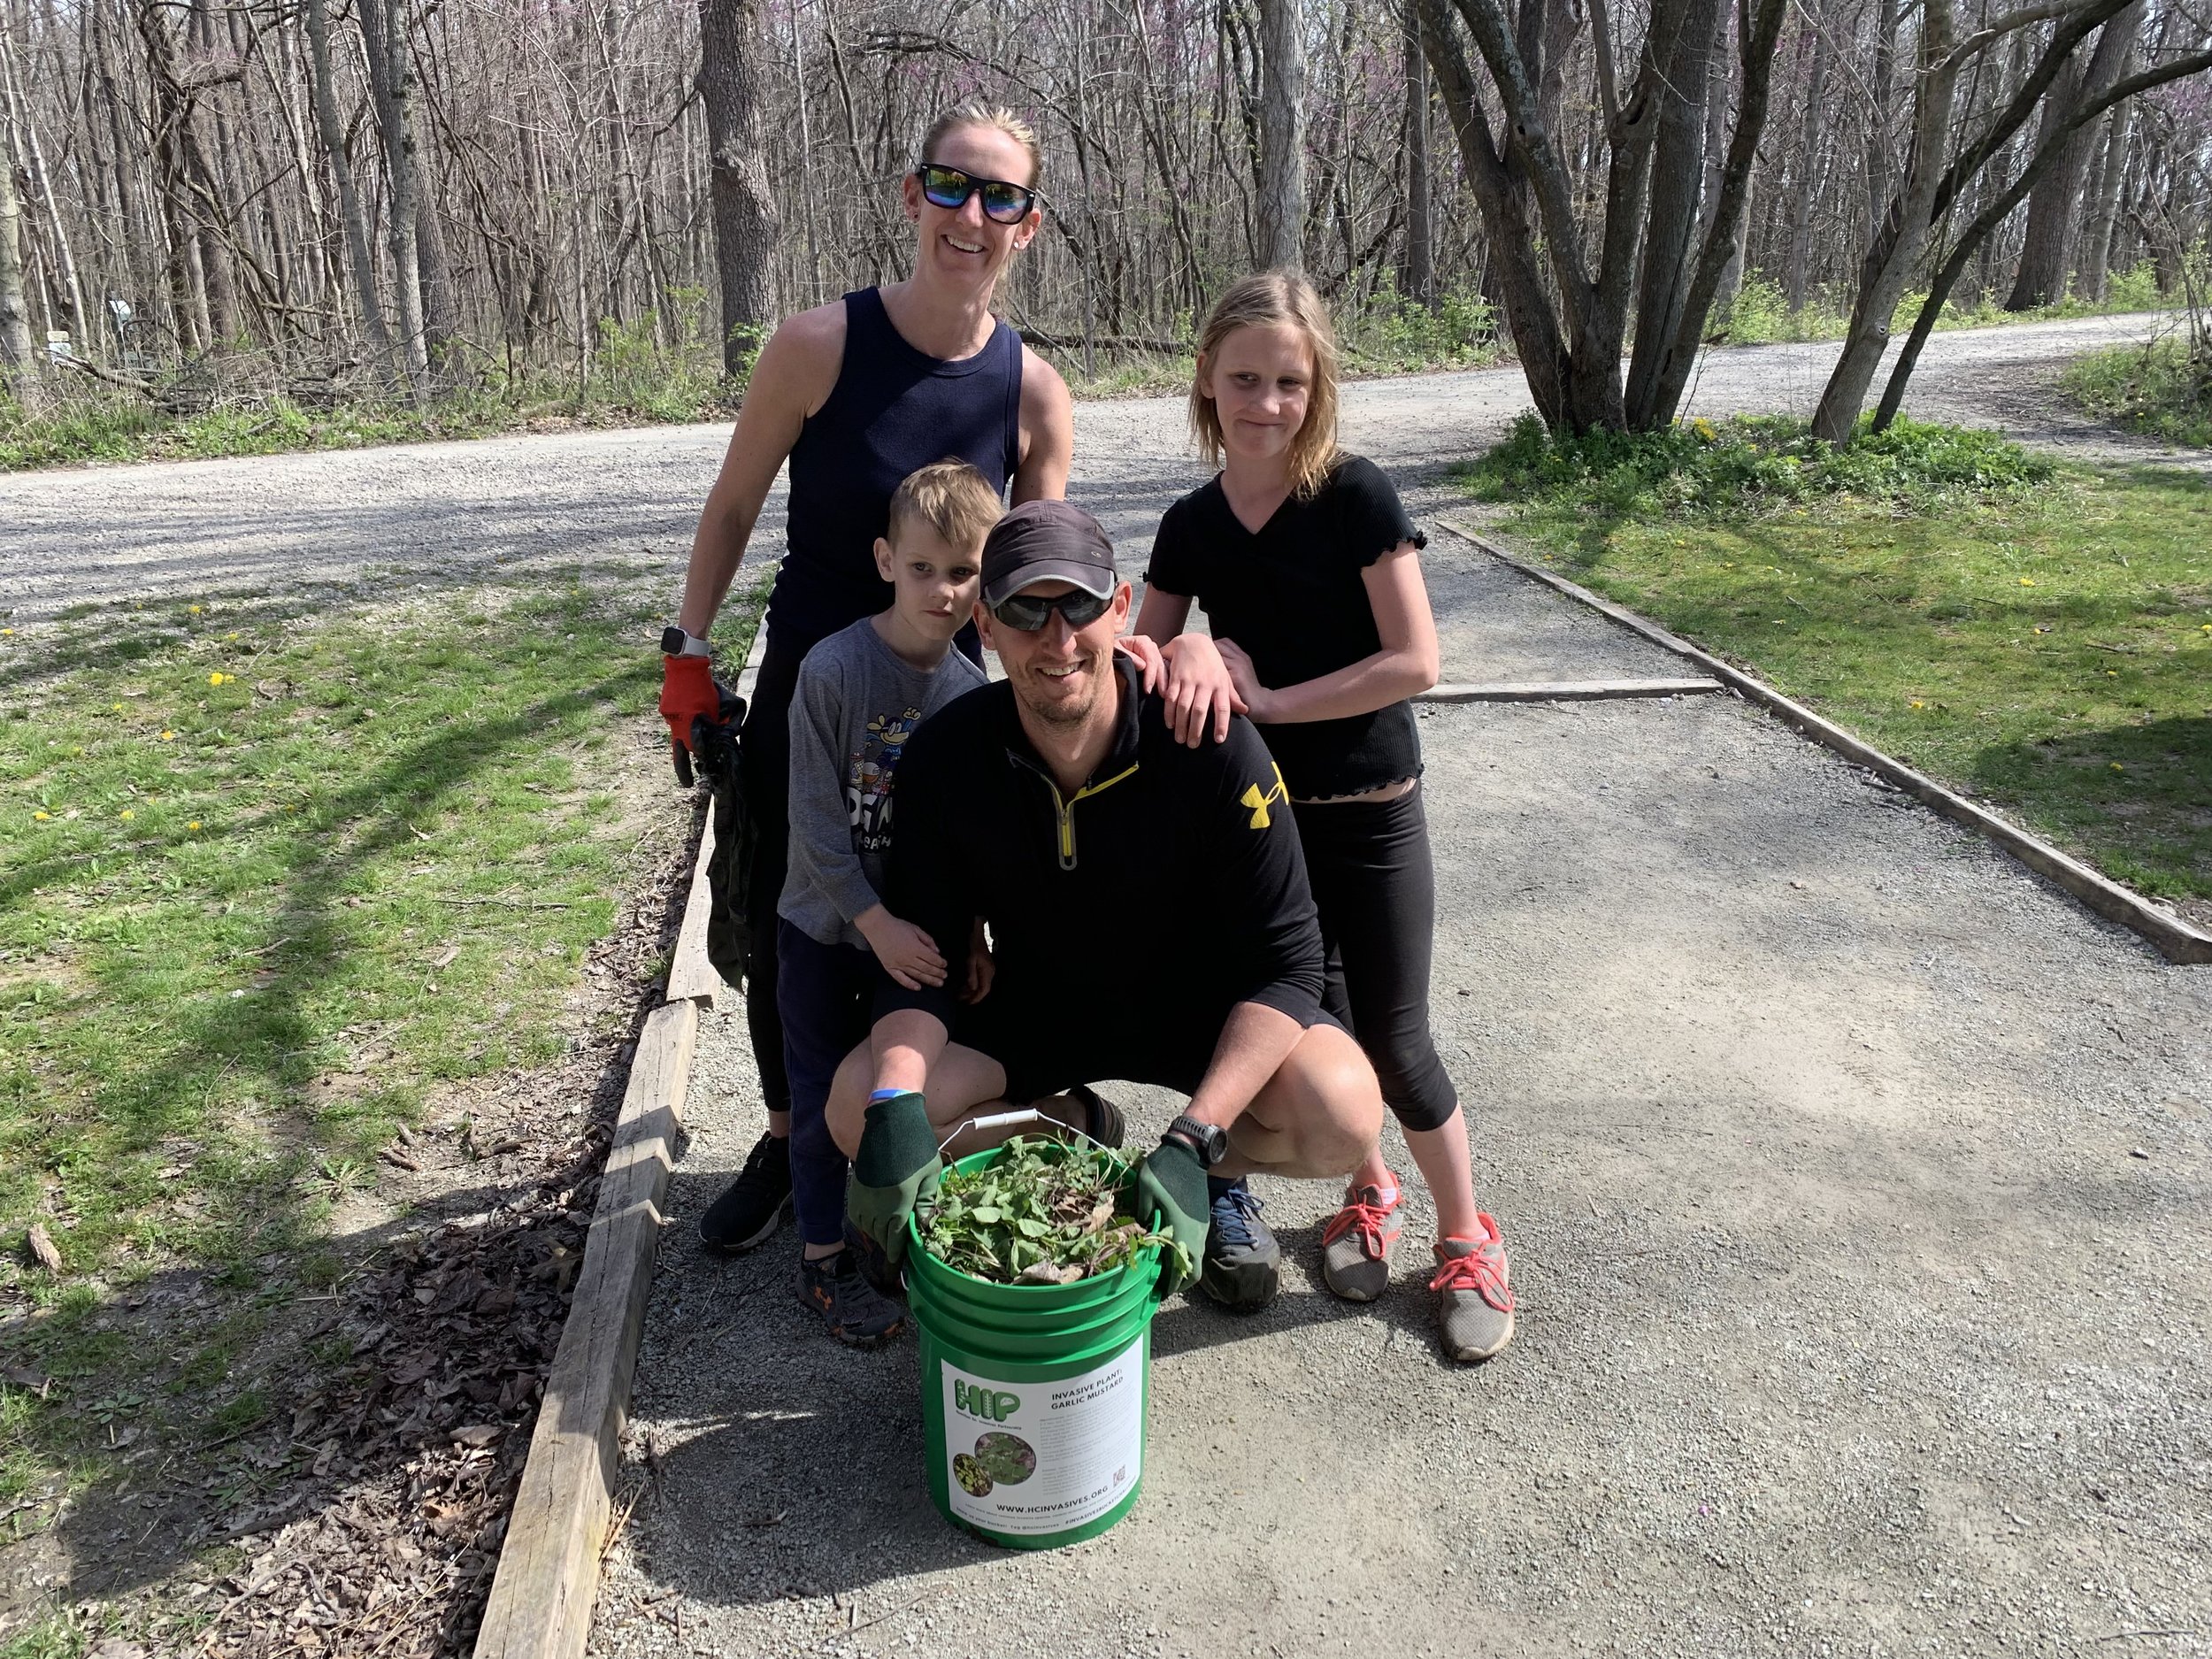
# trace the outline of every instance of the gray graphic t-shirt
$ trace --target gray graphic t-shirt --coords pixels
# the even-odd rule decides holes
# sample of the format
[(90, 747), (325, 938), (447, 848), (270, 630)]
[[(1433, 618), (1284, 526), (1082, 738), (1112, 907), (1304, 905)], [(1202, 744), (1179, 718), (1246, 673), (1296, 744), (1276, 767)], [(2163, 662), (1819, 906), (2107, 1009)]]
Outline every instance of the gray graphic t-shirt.
[(778, 912), (819, 942), (866, 947), (852, 918), (878, 902), (893, 828), (894, 783), (900, 753), (916, 726), (946, 703), (987, 680), (984, 672), (955, 649), (933, 670), (917, 669), (894, 652), (866, 618), (826, 638), (810, 651), (801, 667), (790, 713), (789, 863)]

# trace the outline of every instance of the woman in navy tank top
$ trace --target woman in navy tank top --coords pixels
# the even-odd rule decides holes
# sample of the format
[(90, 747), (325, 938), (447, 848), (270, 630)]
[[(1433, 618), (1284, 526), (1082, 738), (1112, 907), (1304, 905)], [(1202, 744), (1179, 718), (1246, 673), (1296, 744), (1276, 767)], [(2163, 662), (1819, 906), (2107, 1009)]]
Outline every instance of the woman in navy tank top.
[[(746, 1249), (772, 1235), (787, 1205), (789, 1102), (777, 1013), (774, 912), (787, 856), (788, 710), (801, 659), (822, 638), (888, 606), (892, 586), (878, 577), (872, 550), (899, 481), (918, 467), (953, 456), (968, 461), (1015, 502), (1063, 496), (1073, 444), (1071, 399), (1061, 377), (989, 309), (998, 279), (1011, 257), (1037, 234), (1041, 217), (1033, 197), (1040, 161), (1034, 134), (1010, 112), (972, 102), (954, 107), (930, 127), (918, 169), (903, 180), (903, 205), (918, 234), (911, 277), (786, 318), (758, 354), (726, 457), (695, 534), (678, 623), (687, 636), (683, 653), (668, 657), (660, 708), (678, 743), (687, 743), (693, 717), (717, 713), (704, 643), (780, 467), (790, 462), (786, 548), (767, 611), (765, 651), (741, 736), (741, 782), (759, 840), (748, 872), (750, 935), (745, 963), (749, 1026), (771, 1124), (741, 1174), (701, 1222), (703, 1241), (723, 1250)], [(1023, 206), (1011, 222), (985, 211)], [(972, 628), (962, 647), (979, 657)], [(965, 190), (956, 208), (937, 201)]]

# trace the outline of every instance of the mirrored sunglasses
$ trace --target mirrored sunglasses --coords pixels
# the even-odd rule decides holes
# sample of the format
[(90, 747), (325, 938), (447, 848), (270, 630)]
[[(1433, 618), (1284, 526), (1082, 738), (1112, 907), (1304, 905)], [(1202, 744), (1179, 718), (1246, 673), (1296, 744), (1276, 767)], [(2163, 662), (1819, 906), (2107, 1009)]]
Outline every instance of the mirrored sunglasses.
[(1031, 593), (1017, 593), (992, 608), (993, 615), (1002, 624), (1019, 632), (1038, 632), (1046, 626), (1056, 610), (1066, 619), (1070, 628), (1079, 630), (1101, 618), (1110, 608), (1112, 601), (1076, 588), (1064, 594), (1046, 598)]
[(1038, 193), (1030, 188), (1007, 181), (974, 177), (956, 168), (925, 162), (915, 170), (926, 199), (941, 208), (957, 211), (972, 195), (980, 194), (983, 213), (994, 221), (1005, 224), (1018, 224), (1031, 211)]

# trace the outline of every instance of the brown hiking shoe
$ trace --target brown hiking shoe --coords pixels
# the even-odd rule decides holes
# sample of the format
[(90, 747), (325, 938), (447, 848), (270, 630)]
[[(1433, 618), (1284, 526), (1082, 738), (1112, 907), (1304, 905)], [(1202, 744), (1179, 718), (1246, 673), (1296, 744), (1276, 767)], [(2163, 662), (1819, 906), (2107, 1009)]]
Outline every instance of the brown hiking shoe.
[(1443, 1239), (1434, 1248), (1440, 1266), (1429, 1286), (1438, 1296), (1438, 1318), (1442, 1346), (1450, 1357), (1462, 1363), (1479, 1363), (1497, 1355), (1511, 1341), (1516, 1300), (1508, 1282), (1509, 1265), (1498, 1224), (1485, 1212), (1477, 1217), (1486, 1235), (1476, 1239)]
[(1327, 1289), (1342, 1300), (1362, 1302), (1375, 1301), (1386, 1290), (1390, 1276), (1389, 1256), (1402, 1230), (1402, 1188), (1385, 1204), (1380, 1189), (1371, 1185), (1348, 1191), (1345, 1203), (1323, 1229), (1323, 1278)]

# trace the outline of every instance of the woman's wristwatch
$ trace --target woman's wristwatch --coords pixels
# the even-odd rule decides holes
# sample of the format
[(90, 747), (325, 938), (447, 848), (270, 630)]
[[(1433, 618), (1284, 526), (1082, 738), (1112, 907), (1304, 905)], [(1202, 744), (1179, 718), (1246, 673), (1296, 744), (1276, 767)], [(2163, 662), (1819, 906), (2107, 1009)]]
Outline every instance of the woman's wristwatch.
[(1201, 1122), (1187, 1115), (1181, 1115), (1172, 1121), (1163, 1136), (1164, 1142), (1172, 1141), (1184, 1146), (1194, 1154), (1204, 1167), (1210, 1168), (1219, 1164), (1225, 1156), (1229, 1148), (1229, 1139), (1226, 1130), (1218, 1125)]

